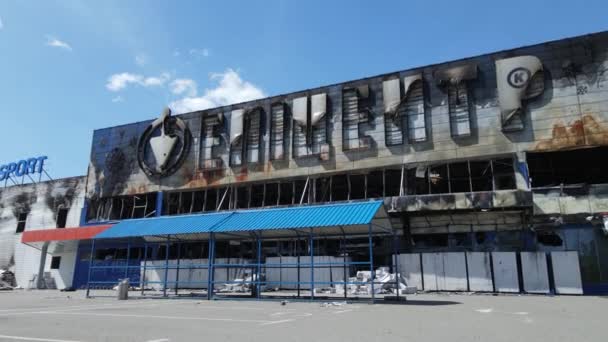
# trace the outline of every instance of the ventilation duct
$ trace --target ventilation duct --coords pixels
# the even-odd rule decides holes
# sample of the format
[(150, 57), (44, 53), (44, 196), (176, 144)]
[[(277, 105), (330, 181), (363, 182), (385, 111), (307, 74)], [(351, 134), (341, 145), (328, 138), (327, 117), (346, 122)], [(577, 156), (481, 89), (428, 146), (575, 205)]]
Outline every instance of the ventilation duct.
[(307, 96), (293, 99), (293, 119), (299, 124), (303, 126), (307, 126), (308, 103), (308, 99)]
[(383, 92), (384, 112), (387, 114), (394, 114), (399, 106), (401, 99), (400, 88), (400, 84), (399, 79), (388, 80), (383, 82)]

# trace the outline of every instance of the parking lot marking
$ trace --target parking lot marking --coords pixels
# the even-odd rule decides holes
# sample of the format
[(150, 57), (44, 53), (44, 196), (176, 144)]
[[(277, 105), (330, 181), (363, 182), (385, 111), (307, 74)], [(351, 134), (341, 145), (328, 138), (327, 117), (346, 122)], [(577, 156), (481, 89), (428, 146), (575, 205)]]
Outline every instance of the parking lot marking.
[(128, 314), (97, 313), (79, 312), (46, 311), (42, 312), (35, 312), (35, 314), (69, 315), (87, 316), (110, 317), (137, 318), (144, 318), (148, 319), (150, 318), (180, 320), (190, 320), (213, 321), (237, 322), (242, 323), (269, 323), (277, 321), (243, 319), (223, 318), (196, 317), (180, 316), (170, 316), (150, 315)]
[(347, 310), (344, 310), (333, 312), (335, 314), (340, 314), (353, 311), (354, 310), (350, 310), (351, 309)]
[(273, 321), (260, 324), (262, 326), (272, 325), (285, 323), (288, 322), (294, 321), (294, 319), (284, 319), (286, 320)]
[(69, 340), (56, 339), (36, 338), (32, 337), (18, 336), (0, 335), (0, 338), (4, 339), (25, 341), (29, 341), (48, 342), (79, 342), (81, 341)]
[(170, 339), (166, 338), (163, 338), (161, 339), (149, 340), (145, 342), (170, 342)]

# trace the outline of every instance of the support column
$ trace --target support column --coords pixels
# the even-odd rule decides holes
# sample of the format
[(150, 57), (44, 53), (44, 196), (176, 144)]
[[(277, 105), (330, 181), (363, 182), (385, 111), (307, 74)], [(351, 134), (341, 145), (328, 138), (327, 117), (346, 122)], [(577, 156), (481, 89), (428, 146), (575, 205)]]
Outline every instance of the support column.
[(143, 273), (141, 276), (140, 282), (141, 290), (141, 295), (143, 296), (145, 291), (146, 281), (146, 272), (147, 262), (148, 248), (147, 243), (144, 243), (144, 258)]
[(91, 276), (95, 251), (95, 239), (92, 240), (90, 255), (89, 262), (88, 274), (87, 277), (87, 281), (86, 298), (90, 298), (89, 293), (90, 295), (90, 286)]
[(314, 241), (313, 230), (311, 227), (310, 232), (309, 242), (310, 256), (310, 290), (311, 294), (310, 301), (314, 300)]
[(396, 280), (395, 282), (397, 297), (398, 302), (400, 299), (400, 276), (401, 278), (399, 263), (400, 254), (399, 253), (399, 238), (395, 231), (393, 229), (393, 236), (394, 264), (394, 268), (396, 268), (392, 271), (396, 274)]
[(165, 259), (165, 271), (163, 285), (163, 297), (167, 297), (167, 285), (168, 280), (169, 260), (169, 250), (170, 246), (169, 242), (170, 240), (169, 234), (167, 237)]
[(256, 281), (255, 285), (256, 289), (256, 298), (259, 300), (261, 298), (260, 291), (260, 285), (261, 277), (260, 279), (261, 273), (261, 254), (262, 244), (261, 240), (258, 235), (257, 240), (257, 256)]
[(41, 249), (40, 256), (38, 274), (36, 284), (36, 289), (42, 289), (43, 287), (43, 282), (44, 272), (49, 242), (45, 242), (42, 247)]
[(155, 217), (159, 217), (162, 216), (163, 202), (163, 197), (164, 193), (162, 191), (158, 191), (160, 192), (157, 192), (156, 202), (156, 206)]
[(212, 300), (214, 291), (213, 288), (214, 284), (213, 281), (214, 273), (215, 253), (214, 248), (215, 250), (215, 238), (213, 233), (210, 233), (209, 237), (208, 256), (208, 290), (207, 288), (208, 296), (208, 300)]
[(130, 251), (130, 247), (131, 247), (130, 243), (130, 239), (128, 239), (127, 242), (127, 255), (126, 259), (125, 272), (124, 277), (125, 279), (129, 277), (128, 274), (129, 269)]
[(371, 291), (372, 303), (376, 302), (375, 301), (374, 285), (375, 279), (374, 265), (373, 258), (373, 248), (372, 229), (372, 225), (370, 224), (367, 226), (369, 227), (368, 231), (369, 255), (370, 270), (371, 276)]
[(178, 243), (177, 248), (178, 248), (177, 255), (176, 273), (175, 290), (175, 294), (177, 297), (178, 293), (179, 277), (180, 266), (181, 250), (181, 243)]

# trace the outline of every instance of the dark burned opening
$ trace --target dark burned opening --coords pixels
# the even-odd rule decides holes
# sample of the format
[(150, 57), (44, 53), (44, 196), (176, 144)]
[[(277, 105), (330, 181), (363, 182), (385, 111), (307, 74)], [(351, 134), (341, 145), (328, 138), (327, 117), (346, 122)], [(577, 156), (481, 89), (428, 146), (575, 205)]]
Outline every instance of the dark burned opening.
[(56, 223), (56, 227), (59, 228), (65, 228), (67, 223), (67, 216), (69, 211), (68, 208), (59, 208), (57, 212)]
[(16, 233), (20, 233), (24, 231), (25, 230), (27, 218), (29, 213), (27, 212), (21, 212), (23, 213), (19, 213), (17, 221)]
[(256, 207), (262, 207), (264, 203), (264, 184), (253, 184), (251, 188), (251, 199), (250, 206), (255, 208)]
[(348, 199), (348, 182), (347, 175), (336, 175), (332, 176), (331, 197), (331, 201), (343, 201)]
[(604, 159), (608, 152), (608, 147), (597, 147), (595, 148), (581, 149), (568, 151), (533, 153), (528, 153), (527, 160), (529, 170), (532, 183), (532, 187), (545, 187), (586, 183), (587, 184), (593, 184), (608, 183), (608, 172), (602, 167)]
[(358, 175), (353, 174), (349, 176), (350, 188), (350, 200), (359, 199), (364, 199), (366, 192), (366, 186), (365, 175), (358, 174)]
[(537, 242), (546, 246), (558, 247), (563, 245), (563, 241), (561, 237), (555, 232), (551, 231), (539, 231), (537, 234)]
[(293, 204), (293, 196), (294, 184), (291, 182), (283, 182), (285, 183), (280, 183), (280, 188), (279, 205), (286, 205)]
[(330, 186), (331, 184), (330, 177), (325, 177), (321, 178), (314, 179), (315, 183), (315, 202), (321, 203), (330, 201)]
[(278, 204), (279, 188), (279, 183), (267, 183), (266, 186), (265, 193), (264, 206), (274, 206)]

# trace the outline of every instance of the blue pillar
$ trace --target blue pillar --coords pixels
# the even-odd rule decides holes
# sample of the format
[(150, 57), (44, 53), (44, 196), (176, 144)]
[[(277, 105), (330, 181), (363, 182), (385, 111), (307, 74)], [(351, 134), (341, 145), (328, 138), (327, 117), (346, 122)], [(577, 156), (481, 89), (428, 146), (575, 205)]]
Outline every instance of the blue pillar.
[(372, 230), (372, 226), (370, 222), (368, 231), (369, 255), (370, 270), (371, 276), (371, 291), (372, 303), (374, 303), (375, 299), (374, 289), (375, 275), (374, 269), (373, 254), (373, 247)]
[(311, 227), (310, 232), (309, 246), (310, 250), (310, 271), (311, 277), (310, 281), (311, 301), (314, 300), (314, 243), (313, 230)]
[(260, 279), (261, 273), (261, 255), (262, 243), (260, 238), (258, 236), (257, 241), (257, 271), (255, 287), (256, 285), (256, 295), (257, 299), (261, 299), (260, 292), (260, 285), (261, 277)]
[(146, 274), (147, 260), (148, 248), (147, 243), (144, 243), (144, 258), (143, 273), (140, 280), (141, 292), (142, 296), (144, 295), (146, 283)]
[(124, 278), (128, 278), (129, 265), (130, 255), (130, 247), (131, 249), (130, 243), (130, 239), (128, 239), (127, 242), (127, 256), (126, 261)]
[(157, 192), (156, 202), (156, 206), (155, 217), (159, 217), (162, 215), (163, 203), (163, 197), (164, 193), (162, 191), (158, 191), (160, 192)]
[(165, 271), (163, 285), (163, 297), (167, 297), (167, 283), (168, 279), (169, 261), (169, 251), (170, 245), (169, 243), (170, 239), (168, 235), (167, 238), (166, 246), (165, 265)]
[(213, 280), (214, 274), (214, 263), (215, 253), (214, 249), (215, 245), (214, 234), (210, 233), (209, 237), (208, 256), (208, 287), (207, 291), (208, 293), (208, 300), (211, 300), (213, 296), (213, 288), (214, 284)]

